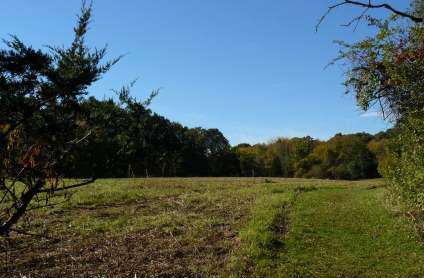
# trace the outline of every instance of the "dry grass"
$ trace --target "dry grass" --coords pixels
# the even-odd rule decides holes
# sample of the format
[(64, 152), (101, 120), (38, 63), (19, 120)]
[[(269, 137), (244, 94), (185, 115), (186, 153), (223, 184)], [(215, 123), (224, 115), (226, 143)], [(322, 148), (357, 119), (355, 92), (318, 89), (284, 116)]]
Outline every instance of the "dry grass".
[(0, 270), (5, 276), (25, 274), (32, 277), (85, 276), (132, 276), (136, 274), (148, 274), (148, 276), (207, 276), (222, 275), (232, 251), (238, 246), (237, 234), (240, 228), (246, 223), (256, 199), (270, 188), (262, 179), (217, 179), (195, 178), (191, 179), (119, 179), (99, 180), (95, 184), (75, 191), (69, 201), (62, 203), (65, 197), (58, 197), (53, 201), (60, 204), (51, 209), (34, 210), (29, 216), (32, 233), (46, 235), (51, 239), (15, 235), (11, 243), (2, 246), (9, 251), (1, 254), (2, 265)]

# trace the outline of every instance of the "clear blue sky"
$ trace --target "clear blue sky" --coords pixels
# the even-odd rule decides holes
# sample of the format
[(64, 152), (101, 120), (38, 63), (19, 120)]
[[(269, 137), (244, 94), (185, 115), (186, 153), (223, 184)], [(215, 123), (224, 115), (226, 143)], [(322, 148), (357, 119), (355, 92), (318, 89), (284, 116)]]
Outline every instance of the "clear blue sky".
[[(336, 1), (326, 0), (116, 0), (97, 0), (94, 4), (94, 16), (88, 39), (89, 45), (99, 47), (109, 44), (109, 57), (127, 54), (125, 58), (91, 89), (92, 94), (101, 98), (113, 95), (110, 89), (118, 88), (139, 77), (132, 94), (143, 100), (154, 88), (163, 88), (151, 107), (156, 112), (190, 127), (219, 128), (232, 144), (265, 142), (278, 136), (301, 136), (308, 135), (325, 140), (338, 132), (347, 133), (364, 131), (374, 133), (389, 128), (389, 124), (370, 114), (363, 115), (356, 106), (353, 97), (344, 95), (342, 68), (335, 66), (324, 70), (324, 66), (337, 55), (337, 47), (332, 41), (336, 39), (357, 40), (369, 33), (369, 29), (362, 24), (356, 32), (339, 26), (361, 11), (343, 7), (329, 16), (317, 34), (313, 28), (328, 6)], [(72, 30), (81, 2), (77, 0), (43, 1), (15, 0), (3, 2), (0, 11), (0, 38), (7, 38), (9, 34), (14, 34), (35, 47), (46, 45), (69, 45), (72, 38)], [(400, 8), (405, 8), (408, 1), (404, 0), (387, 1)]]

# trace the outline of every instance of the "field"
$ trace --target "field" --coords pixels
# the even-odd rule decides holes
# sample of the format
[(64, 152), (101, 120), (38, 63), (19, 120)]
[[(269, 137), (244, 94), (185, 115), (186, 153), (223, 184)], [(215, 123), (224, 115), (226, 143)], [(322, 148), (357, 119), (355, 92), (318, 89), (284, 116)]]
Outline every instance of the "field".
[(424, 245), (411, 220), (392, 203), (387, 201), (387, 191), (382, 180), (371, 180), (355, 182), (320, 180), (266, 178), (151, 178), (147, 179), (115, 179), (99, 180), (94, 184), (55, 198), (53, 208), (33, 210), (30, 214), (32, 236), (17, 235), (9, 242), (1, 241), (0, 272), (3, 277), (72, 277), (221, 277), (422, 277), (424, 273)]

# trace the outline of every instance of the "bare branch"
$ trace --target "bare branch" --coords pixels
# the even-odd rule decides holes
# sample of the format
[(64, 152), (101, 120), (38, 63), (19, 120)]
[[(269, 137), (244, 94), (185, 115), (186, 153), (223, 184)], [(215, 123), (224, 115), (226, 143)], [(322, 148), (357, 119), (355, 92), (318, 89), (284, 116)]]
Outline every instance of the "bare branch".
[(89, 130), (86, 135), (85, 135), (81, 138), (77, 138), (69, 142), (68, 143), (68, 144), (72, 144), (74, 145), (78, 144), (86, 139), (91, 135), (93, 130)]
[(79, 187), (90, 184), (94, 182), (95, 182), (96, 178), (91, 178), (91, 179), (83, 181), (83, 182), (67, 186), (62, 187), (60, 188), (50, 189), (46, 189), (38, 190), (38, 193), (43, 193), (56, 192), (65, 190)]
[(18, 229), (12, 228), (10, 228), (10, 231), (12, 231), (16, 233), (25, 235), (29, 236), (33, 236), (41, 238), (50, 239), (55, 239), (42, 234), (33, 233)]
[(322, 23), (329, 14), (335, 9), (341, 6), (347, 5), (351, 5), (358, 6), (366, 8), (366, 10), (361, 16), (357, 17), (347, 24), (346, 25), (350, 26), (354, 22), (362, 19), (366, 12), (370, 9), (385, 9), (390, 11), (399, 16), (407, 18), (411, 20), (416, 23), (424, 23), (424, 18), (418, 17), (406, 12), (396, 9), (390, 5), (386, 3), (378, 4), (373, 4), (371, 0), (365, 3), (360, 1), (344, 0), (344, 1), (329, 7), (325, 14), (321, 17), (316, 26), (316, 32)]
[(373, 9), (377, 9), (381, 8), (386, 9), (398, 15), (409, 19), (417, 23), (419, 23), (424, 22), (424, 18), (417, 17), (413, 15), (406, 12), (401, 11), (394, 8), (390, 5), (386, 3), (380, 4), (375, 4), (377, 5), (372, 4), (371, 0), (368, 1), (368, 3), (364, 3), (359, 1), (345, 0), (344, 3), (354, 5), (361, 6), (367, 8)]
[(317, 32), (319, 28), (322, 23), (325, 19), (331, 12), (334, 9), (340, 6), (347, 4), (348, 3), (343, 2), (341, 3), (339, 3), (329, 7), (325, 14), (321, 17), (317, 24), (315, 29), (316, 29)]
[(356, 22), (354, 29), (355, 32), (360, 22), (365, 16), (369, 9), (370, 8), (366, 8), (358, 17), (356, 17), (346, 24), (341, 25), (345, 27), (350, 27), (352, 24)]

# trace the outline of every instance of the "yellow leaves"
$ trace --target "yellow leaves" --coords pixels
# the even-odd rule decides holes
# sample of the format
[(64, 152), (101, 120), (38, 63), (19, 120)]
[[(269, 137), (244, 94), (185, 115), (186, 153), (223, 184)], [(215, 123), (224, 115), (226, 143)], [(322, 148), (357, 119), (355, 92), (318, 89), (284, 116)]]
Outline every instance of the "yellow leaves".
[(0, 132), (5, 133), (9, 130), (10, 126), (10, 124), (0, 124)]
[(12, 163), (11, 163), (10, 159), (4, 159), (3, 162), (4, 168), (8, 169), (11, 168)]
[(0, 214), (0, 219), (9, 219), (11, 217), (11, 213), (10, 208), (5, 208)]
[(12, 151), (18, 147), (20, 143), (21, 133), (19, 129), (15, 129), (17, 130), (12, 131), (9, 135), (7, 139), (7, 151), (11, 152)]

